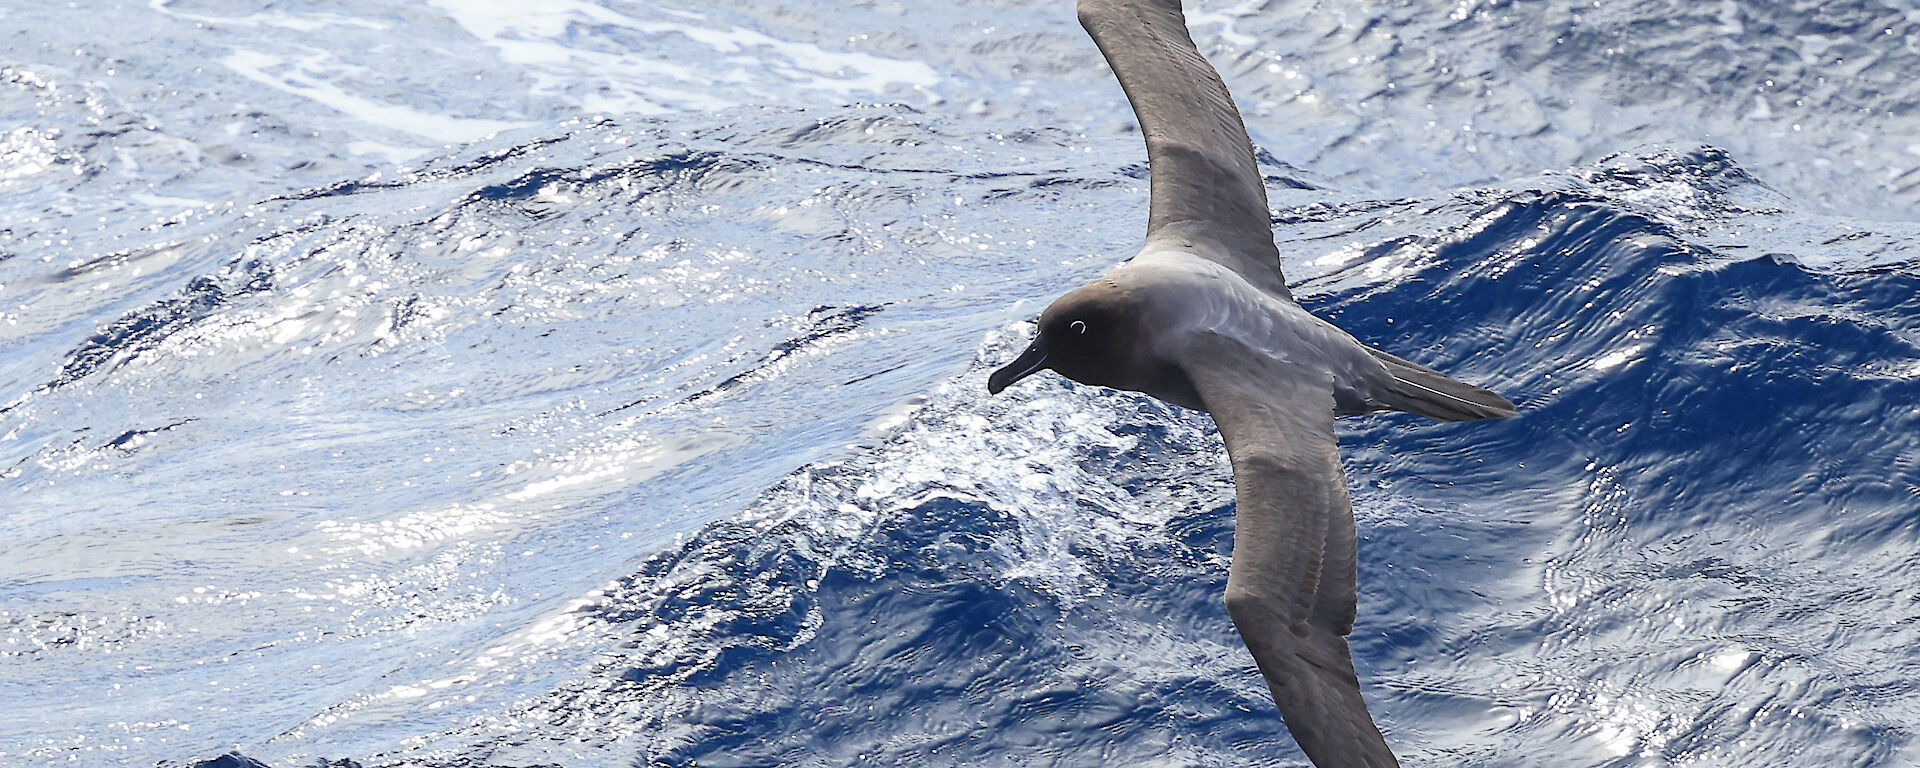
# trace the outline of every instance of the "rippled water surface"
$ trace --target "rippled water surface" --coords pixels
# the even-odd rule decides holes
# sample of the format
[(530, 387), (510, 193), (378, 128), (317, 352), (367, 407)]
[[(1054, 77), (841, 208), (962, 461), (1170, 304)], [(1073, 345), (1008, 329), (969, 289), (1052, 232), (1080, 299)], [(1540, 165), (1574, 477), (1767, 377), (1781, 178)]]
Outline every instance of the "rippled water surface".
[[(1065, 3), (634, 3), (609, 0), (280, 3), (156, 0), (0, 7), (0, 763), (187, 766), (233, 750), (280, 768), (346, 758), (364, 766), (1304, 766), (1220, 604), (1234, 509), (1224, 454), (1205, 416), (1044, 376), (990, 399), (984, 373), (1019, 349), (1044, 301), (1129, 254), (1144, 225), (1147, 167), (1126, 101)], [(1508, 394), (1522, 413), (1504, 422), (1436, 425), (1401, 415), (1352, 419), (1340, 435), (1363, 544), (1355, 659), (1374, 715), (1408, 766), (1907, 766), (1920, 757), (1920, 164), (1920, 7), (1907, 0), (1843, 3), (1188, 2), (1193, 34), (1240, 99), (1266, 174), (1286, 270), (1304, 304), (1369, 342)]]

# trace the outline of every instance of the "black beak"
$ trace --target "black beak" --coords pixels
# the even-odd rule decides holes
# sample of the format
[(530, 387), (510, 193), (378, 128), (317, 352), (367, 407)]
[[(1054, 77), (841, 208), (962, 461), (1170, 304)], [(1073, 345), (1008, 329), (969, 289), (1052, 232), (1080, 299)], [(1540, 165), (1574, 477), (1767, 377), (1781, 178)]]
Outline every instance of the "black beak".
[(988, 380), (989, 393), (996, 395), (1014, 383), (1046, 367), (1047, 354), (1037, 339), (1016, 359), (1007, 365), (995, 371)]

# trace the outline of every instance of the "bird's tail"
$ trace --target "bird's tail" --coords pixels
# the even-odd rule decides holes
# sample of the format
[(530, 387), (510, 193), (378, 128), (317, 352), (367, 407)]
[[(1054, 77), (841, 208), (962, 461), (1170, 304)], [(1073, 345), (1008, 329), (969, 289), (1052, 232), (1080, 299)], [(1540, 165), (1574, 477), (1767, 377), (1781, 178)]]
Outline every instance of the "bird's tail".
[(1387, 409), (1411, 413), (1443, 421), (1465, 421), (1513, 416), (1516, 412), (1515, 406), (1505, 398), (1489, 390), (1459, 381), (1428, 367), (1408, 361), (1368, 346), (1366, 350), (1387, 367), (1392, 377), (1385, 393), (1375, 395), (1376, 402)]

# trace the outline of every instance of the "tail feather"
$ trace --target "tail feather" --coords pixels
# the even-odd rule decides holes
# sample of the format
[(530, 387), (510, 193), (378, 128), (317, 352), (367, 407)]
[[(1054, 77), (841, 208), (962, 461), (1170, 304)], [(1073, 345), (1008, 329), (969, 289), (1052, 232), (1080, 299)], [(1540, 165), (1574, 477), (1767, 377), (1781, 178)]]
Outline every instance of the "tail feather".
[(1445, 421), (1468, 421), (1489, 418), (1501, 418), (1514, 415), (1517, 409), (1510, 401), (1492, 391), (1456, 380), (1438, 371), (1367, 346), (1367, 351), (1386, 366), (1392, 377), (1386, 391), (1375, 398), (1384, 408), (1411, 413)]

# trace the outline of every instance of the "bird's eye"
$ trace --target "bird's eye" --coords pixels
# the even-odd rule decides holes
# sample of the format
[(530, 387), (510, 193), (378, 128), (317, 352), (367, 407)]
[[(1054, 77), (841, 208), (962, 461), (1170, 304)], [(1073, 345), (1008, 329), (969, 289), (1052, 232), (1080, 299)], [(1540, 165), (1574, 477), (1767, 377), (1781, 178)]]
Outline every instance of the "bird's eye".
[(1077, 320), (1070, 322), (1070, 329), (1079, 334), (1085, 334), (1087, 330), (1087, 326), (1085, 322)]

